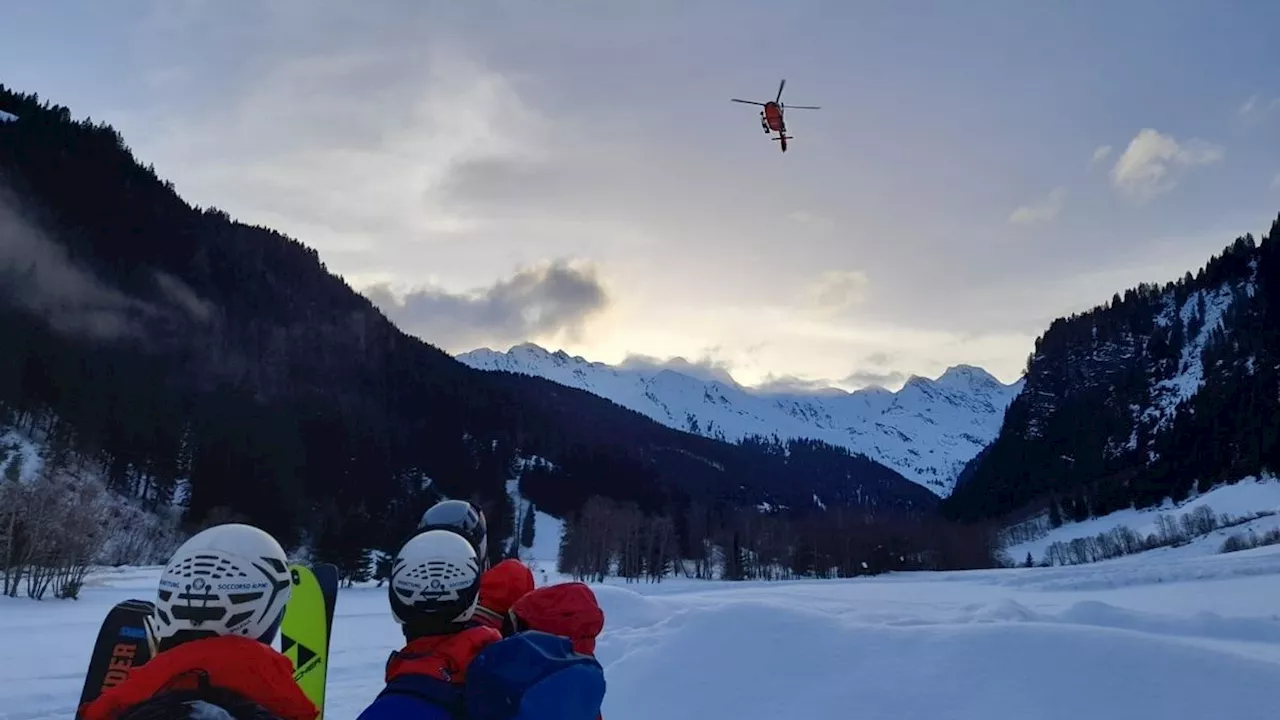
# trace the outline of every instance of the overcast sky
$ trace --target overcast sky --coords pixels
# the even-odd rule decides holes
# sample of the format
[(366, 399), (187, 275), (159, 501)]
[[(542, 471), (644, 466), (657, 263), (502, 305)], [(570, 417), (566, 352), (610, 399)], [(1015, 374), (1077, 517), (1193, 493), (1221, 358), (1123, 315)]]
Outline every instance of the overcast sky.
[[(1220, 0), (831, 2), (682, 2), (213, 0), (8, 2), (0, 28), (0, 81), (118, 127), (134, 151), (196, 205), (221, 207), (240, 220), (272, 226), (317, 248), (326, 265), (379, 303), (400, 326), (451, 352), (531, 341), (608, 363), (685, 357), (749, 383), (898, 384), (911, 373), (935, 376), (951, 364), (979, 364), (1006, 382), (1018, 378), (1035, 337), (1057, 316), (1088, 308), (1141, 281), (1167, 281), (1199, 266), (1239, 234), (1264, 232), (1280, 207), (1280, 3)], [(793, 141), (785, 155), (763, 134), (755, 109), (728, 98), (770, 99), (784, 76), (784, 101), (823, 108), (787, 114)]]

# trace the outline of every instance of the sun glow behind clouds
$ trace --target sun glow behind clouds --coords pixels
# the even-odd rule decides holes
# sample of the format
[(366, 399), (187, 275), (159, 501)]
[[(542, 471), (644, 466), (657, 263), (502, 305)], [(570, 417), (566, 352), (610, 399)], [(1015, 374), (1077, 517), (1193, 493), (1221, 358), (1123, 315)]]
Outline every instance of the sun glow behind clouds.
[[(1223, 227), (1259, 232), (1274, 215), (1274, 192), (1261, 193), (1280, 167), (1272, 29), (1276, 10), (1264, 4), (1214, 19), (1230, 25), (1234, 43), (1191, 42), (1173, 29), (1203, 21), (1213, 9), (1173, 6), (1154, 19), (1129, 5), (1022, 5), (991, 14), (940, 2), (925, 15), (899, 6), (741, 0), (729, 25), (720, 6), (662, 9), (638, 3), (600, 13), (510, 4), (497, 13), (474, 4), (395, 1), (358, 7), (332, 0), (285, 0), (248, 8), (198, 0), (105, 11), (86, 1), (94, 32), (79, 34), (43, 3), (22, 6), (22, 33), (0, 27), (0, 62), (10, 83), (117, 126), (135, 151), (194, 204), (220, 206), (239, 219), (275, 227), (316, 248), (328, 267), (397, 310), (406, 328), (451, 351), (526, 339), (614, 363), (632, 354), (714, 360), (746, 385), (789, 377), (815, 382), (931, 375), (959, 362), (984, 366), (1005, 381), (1015, 379), (1035, 338), (1054, 317), (1091, 306), (1136, 282), (1174, 279), (1232, 240)], [(785, 156), (761, 134), (753, 111), (727, 99), (772, 86), (783, 73), (795, 100), (824, 107), (795, 121), (796, 140)], [(585, 282), (562, 284), (535, 269), (576, 262)], [(451, 308), (453, 322), (428, 322), (409, 308)], [(766, 39), (784, 49), (782, 56), (740, 52)], [(1128, 29), (1140, 18), (1150, 32), (1136, 38)], [(30, 38), (65, 36), (59, 45)]]

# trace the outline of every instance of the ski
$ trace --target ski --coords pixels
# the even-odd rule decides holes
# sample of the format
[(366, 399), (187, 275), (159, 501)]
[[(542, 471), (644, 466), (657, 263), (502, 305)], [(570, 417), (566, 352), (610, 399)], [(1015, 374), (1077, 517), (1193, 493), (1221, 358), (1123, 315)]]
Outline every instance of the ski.
[(155, 609), (154, 604), (145, 600), (130, 599), (116, 604), (105, 617), (92, 650), (76, 716), (80, 720), (83, 706), (99, 697), (103, 691), (126, 680), (133, 668), (146, 663), (153, 654), (147, 626)]
[(293, 664), (295, 681), (320, 710), (317, 720), (323, 720), (330, 639), (338, 585), (338, 572), (336, 566), (324, 563), (313, 566), (290, 564), (293, 586), (280, 631), (281, 645), (280, 650)]

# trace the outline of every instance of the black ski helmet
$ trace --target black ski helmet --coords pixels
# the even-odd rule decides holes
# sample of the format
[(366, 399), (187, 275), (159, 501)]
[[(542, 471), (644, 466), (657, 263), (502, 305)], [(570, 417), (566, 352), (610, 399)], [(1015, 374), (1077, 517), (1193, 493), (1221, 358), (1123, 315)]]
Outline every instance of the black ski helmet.
[(402, 625), (406, 639), (457, 632), (473, 615), (478, 601), (482, 571), (473, 547), (463, 536), (446, 529), (435, 529), (420, 533), (404, 544), (394, 559), (388, 586), (389, 599), (394, 618)]
[(451, 531), (465, 538), (473, 547), (482, 569), (487, 569), (489, 565), (487, 543), (487, 522), (481, 509), (468, 501), (449, 499), (435, 504), (424, 513), (418, 525), (418, 533), (438, 529)]

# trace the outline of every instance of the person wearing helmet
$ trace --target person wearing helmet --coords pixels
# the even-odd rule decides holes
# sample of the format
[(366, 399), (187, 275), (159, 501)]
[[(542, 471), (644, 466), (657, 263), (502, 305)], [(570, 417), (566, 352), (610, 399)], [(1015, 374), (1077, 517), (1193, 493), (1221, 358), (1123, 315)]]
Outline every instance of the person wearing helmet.
[(450, 499), (435, 504), (424, 513), (418, 527), (419, 532), (432, 529), (440, 529), (452, 531), (467, 539), (481, 559), (482, 574), (478, 603), (472, 621), (472, 625), (485, 625), (502, 631), (504, 635), (510, 634), (510, 629), (505, 623), (511, 606), (525, 594), (534, 589), (533, 575), (527, 566), (518, 559), (505, 559), (490, 568), (488, 560), (487, 525), (483, 511), (469, 502)]
[(424, 513), (418, 525), (417, 533), (421, 533), (430, 530), (448, 530), (465, 538), (471, 545), (479, 561), (482, 572), (489, 568), (489, 562), (486, 519), (482, 509), (464, 500), (448, 499), (436, 503)]
[(179, 720), (201, 718), (228, 718), (260, 720), (315, 720), (320, 711), (293, 680), (293, 663), (271, 646), (280, 626), (292, 586), (287, 556), (278, 542), (268, 533), (248, 525), (233, 523), (213, 526), (188, 539), (174, 554), (161, 574), (154, 616), (149, 629), (156, 653), (148, 662), (134, 669), (125, 681), (108, 689), (82, 709), (84, 720)]
[[(543, 720), (591, 720), (598, 716), (599, 701), (603, 696), (603, 674), (595, 660), (574, 652), (567, 639), (535, 632), (504, 639), (496, 628), (471, 622), (478, 605), (481, 583), (481, 563), (474, 544), (452, 529), (427, 529), (407, 541), (394, 558), (388, 590), (391, 610), (407, 641), (403, 649), (392, 653), (386, 667), (386, 686), (357, 720)], [(525, 696), (534, 695), (525, 713)]]
[(394, 618), (401, 626), (407, 644), (389, 658), (385, 673), (386, 686), (358, 720), (448, 720), (464, 715), (463, 690), (468, 665), (482, 648), (501, 639), (500, 632), (486, 626), (470, 626), (479, 595), (481, 569), (475, 546), (465, 537), (451, 529), (426, 529), (405, 542), (394, 559), (387, 593)]

